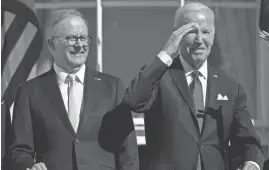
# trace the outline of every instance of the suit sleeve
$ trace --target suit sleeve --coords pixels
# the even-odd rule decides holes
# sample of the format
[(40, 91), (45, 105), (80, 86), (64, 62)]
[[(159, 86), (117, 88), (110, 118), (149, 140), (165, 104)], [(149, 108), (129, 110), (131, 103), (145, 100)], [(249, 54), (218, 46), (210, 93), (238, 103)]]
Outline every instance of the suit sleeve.
[(121, 170), (139, 170), (138, 145), (137, 147), (136, 133), (135, 130), (132, 116), (131, 111), (127, 105), (123, 102), (125, 91), (123, 84), (121, 80), (118, 81), (117, 94), (117, 100), (120, 101), (116, 104), (123, 109), (119, 111), (120, 115), (116, 117), (117, 119), (121, 120), (120, 124), (123, 127), (119, 127), (119, 131), (114, 134), (120, 134), (119, 139), (120, 139), (119, 143), (120, 145), (116, 147), (116, 153), (118, 156), (118, 165), (119, 165), (118, 169)]
[(131, 111), (128, 106), (128, 105), (123, 102), (124, 93), (125, 93), (124, 89), (123, 84), (119, 79), (116, 84), (116, 91), (115, 108), (104, 115), (101, 126), (99, 131), (98, 140), (101, 147), (105, 150), (109, 152), (115, 153), (116, 157), (116, 163), (117, 170), (139, 170), (138, 155), (138, 150), (136, 140), (136, 136), (133, 123)]
[(231, 140), (231, 145), (233, 149), (233, 152), (237, 154), (237, 156), (241, 157), (242, 159), (242, 163), (248, 161), (253, 161), (259, 164), (261, 170), (263, 166), (264, 158), (261, 150), (261, 146), (260, 139), (257, 135), (255, 131), (254, 127), (251, 121), (251, 117), (249, 112), (247, 108), (247, 98), (242, 86), (240, 85), (239, 84), (237, 98), (234, 107), (234, 115), (232, 128), (231, 133), (232, 131)]
[(10, 148), (12, 160), (12, 170), (26, 170), (26, 168), (30, 168), (34, 165), (34, 161), (33, 157), (34, 153), (34, 148), (33, 133), (31, 117), (30, 108), (29, 98), (25, 89), (25, 88), (21, 87), (17, 95), (14, 107), (13, 118), (12, 129), (11, 140), (11, 144)]
[(152, 106), (158, 95), (158, 86), (161, 79), (164, 74), (167, 70), (168, 66), (164, 63), (157, 57), (152, 62), (144, 67), (135, 78), (131, 81), (130, 85), (127, 89), (125, 97), (125, 102), (129, 105), (132, 110), (139, 113), (140, 112), (145, 112), (149, 110)]

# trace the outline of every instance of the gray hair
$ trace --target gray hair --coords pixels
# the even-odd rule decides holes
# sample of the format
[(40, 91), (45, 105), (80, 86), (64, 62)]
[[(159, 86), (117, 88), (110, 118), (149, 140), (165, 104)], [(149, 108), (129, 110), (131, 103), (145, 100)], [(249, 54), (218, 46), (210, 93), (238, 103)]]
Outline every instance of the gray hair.
[(84, 21), (87, 27), (88, 27), (88, 22), (78, 10), (74, 9), (58, 9), (51, 12), (50, 18), (47, 23), (46, 26), (46, 31), (47, 37), (45, 38), (49, 39), (52, 36), (54, 27), (59, 23), (64, 20), (68, 18), (79, 17)]
[(179, 26), (181, 20), (185, 13), (189, 11), (200, 11), (204, 9), (205, 10), (210, 10), (208, 11), (212, 12), (213, 17), (214, 21), (215, 24), (215, 16), (213, 11), (207, 6), (201, 3), (189, 2), (188, 2), (183, 6), (178, 8), (175, 14), (174, 23), (173, 29), (174, 29), (178, 26)]

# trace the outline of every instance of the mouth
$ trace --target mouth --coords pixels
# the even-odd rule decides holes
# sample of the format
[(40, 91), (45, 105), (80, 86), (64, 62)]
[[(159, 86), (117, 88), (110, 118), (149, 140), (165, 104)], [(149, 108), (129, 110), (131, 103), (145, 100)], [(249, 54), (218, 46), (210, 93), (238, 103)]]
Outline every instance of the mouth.
[(192, 52), (190, 53), (200, 54), (205, 52), (206, 50), (206, 48), (195, 48), (197, 49), (193, 49), (189, 50)]
[(75, 55), (80, 55), (81, 54), (82, 55), (86, 52), (82, 51), (70, 51), (70, 54)]

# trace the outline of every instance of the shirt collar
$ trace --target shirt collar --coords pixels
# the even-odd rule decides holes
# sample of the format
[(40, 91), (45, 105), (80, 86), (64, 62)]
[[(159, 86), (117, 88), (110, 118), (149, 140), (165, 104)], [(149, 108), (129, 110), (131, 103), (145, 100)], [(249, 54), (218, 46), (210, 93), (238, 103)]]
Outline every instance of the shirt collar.
[[(62, 85), (65, 81), (66, 78), (68, 74), (65, 70), (61, 68), (54, 62), (54, 65), (53, 66), (57, 76), (57, 78), (59, 85)], [(84, 63), (81, 68), (80, 68), (78, 72), (75, 73), (80, 83), (84, 84), (84, 79), (86, 67)]]
[[(186, 61), (182, 56), (180, 56), (180, 60), (183, 66), (185, 72), (185, 76), (188, 77), (194, 70)], [(207, 59), (203, 64), (198, 70), (202, 75), (203, 78), (206, 79), (207, 79), (208, 75), (207, 63)]]

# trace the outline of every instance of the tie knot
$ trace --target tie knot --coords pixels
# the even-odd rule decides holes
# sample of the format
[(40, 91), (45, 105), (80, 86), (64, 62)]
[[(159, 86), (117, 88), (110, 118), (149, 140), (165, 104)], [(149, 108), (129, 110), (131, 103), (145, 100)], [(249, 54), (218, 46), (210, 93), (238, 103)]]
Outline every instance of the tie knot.
[(67, 83), (68, 82), (72, 82), (76, 81), (76, 76), (77, 78), (76, 74), (68, 74), (66, 78)]
[(191, 73), (191, 74), (193, 78), (194, 79), (198, 79), (201, 74), (200, 71), (196, 70)]

